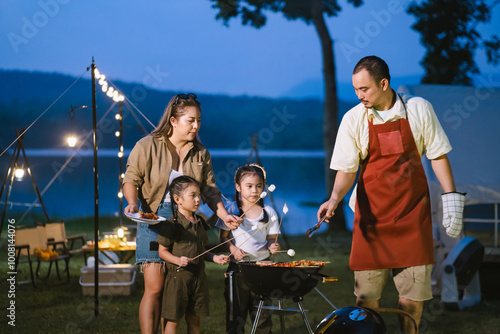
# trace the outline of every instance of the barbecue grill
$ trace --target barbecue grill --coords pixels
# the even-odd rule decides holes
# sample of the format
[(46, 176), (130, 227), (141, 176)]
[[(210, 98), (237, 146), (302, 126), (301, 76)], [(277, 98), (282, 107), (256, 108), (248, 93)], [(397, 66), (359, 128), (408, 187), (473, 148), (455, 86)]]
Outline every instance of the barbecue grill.
[(273, 308), (279, 313), (283, 331), (283, 315), (288, 310), (280, 308), (282, 299), (291, 299), (298, 304), (299, 310), (309, 333), (314, 334), (308, 321), (302, 304), (303, 296), (311, 291), (320, 282), (337, 282), (338, 278), (328, 277), (321, 273), (323, 266), (295, 267), (284, 267), (262, 266), (258, 265), (254, 262), (239, 262), (239, 267), (243, 277), (250, 287), (250, 288), (259, 298), (259, 305), (252, 329), (252, 334), (255, 333), (258, 321), (264, 305), (264, 300), (269, 299), (279, 299), (279, 308)]

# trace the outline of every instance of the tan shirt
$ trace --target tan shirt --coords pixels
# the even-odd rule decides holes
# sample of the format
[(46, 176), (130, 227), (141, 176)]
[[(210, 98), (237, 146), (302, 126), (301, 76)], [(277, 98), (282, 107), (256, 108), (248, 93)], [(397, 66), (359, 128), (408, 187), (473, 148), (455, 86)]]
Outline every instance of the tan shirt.
[[(163, 137), (155, 137), (148, 135), (137, 142), (130, 154), (127, 163), (127, 167), (123, 183), (132, 183), (138, 190), (143, 212), (156, 212), (160, 204), (163, 200), (167, 189), (169, 177), (172, 167), (172, 156), (167, 145), (167, 139)], [(215, 183), (215, 177), (210, 155), (207, 149), (201, 144), (189, 142), (190, 148), (183, 161), (181, 161), (183, 174), (192, 177), (197, 180), (200, 184), (201, 195), (204, 202), (209, 198), (220, 193)]]
[[(368, 117), (373, 118), (373, 124), (380, 124), (393, 121), (402, 118), (406, 118), (405, 108), (399, 97), (398, 97), (394, 106), (386, 117), (385, 121), (372, 109), (368, 109), (368, 114), (363, 104), (359, 104), (347, 112), (343, 119), (339, 128), (335, 146), (331, 161), (330, 168), (334, 170), (339, 170), (348, 173), (353, 173), (357, 172), (361, 161), (367, 157), (369, 146)], [(403, 95), (402, 97), (406, 104), (406, 108), (408, 113), (408, 119), (419, 154), (422, 157), (425, 152), (427, 159), (435, 159), (451, 151), (451, 146), (447, 137), (441, 126), (432, 106), (430, 102), (422, 98)]]
[[(177, 212), (177, 220), (173, 217), (169, 218), (162, 226), (157, 238), (157, 242), (164, 247), (173, 255), (179, 257), (183, 256), (193, 258), (204, 252), (208, 244), (208, 236), (207, 231), (209, 227), (201, 216), (195, 215), (196, 223), (193, 223), (185, 217), (179, 212)], [(189, 266), (198, 266), (198, 268), (191, 268), (196, 271), (204, 268), (204, 261), (203, 257), (198, 257), (198, 258), (190, 262)], [(169, 267), (174, 268), (178, 266), (174, 265)]]

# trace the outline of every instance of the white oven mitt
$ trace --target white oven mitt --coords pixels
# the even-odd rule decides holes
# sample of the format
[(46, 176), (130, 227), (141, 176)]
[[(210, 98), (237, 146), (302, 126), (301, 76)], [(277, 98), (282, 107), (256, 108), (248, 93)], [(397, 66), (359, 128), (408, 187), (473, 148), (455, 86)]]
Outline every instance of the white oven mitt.
[(467, 193), (451, 192), (450, 193), (441, 194), (442, 199), (443, 211), (443, 219), (442, 223), (446, 230), (447, 235), (453, 238), (458, 237), (462, 230), (463, 224), (463, 216), (465, 196)]

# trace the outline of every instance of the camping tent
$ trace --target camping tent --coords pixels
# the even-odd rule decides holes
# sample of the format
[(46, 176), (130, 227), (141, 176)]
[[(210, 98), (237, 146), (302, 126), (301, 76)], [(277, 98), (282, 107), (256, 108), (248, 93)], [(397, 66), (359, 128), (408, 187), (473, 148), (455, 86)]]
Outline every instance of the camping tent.
[[(438, 118), (451, 143), (453, 149), (448, 155), (451, 164), (457, 191), (466, 192), (466, 204), (491, 203), (500, 203), (500, 174), (497, 169), (500, 164), (500, 87), (491, 87), (483, 86), (473, 87), (442, 85), (409, 85), (399, 87), (398, 92), (410, 95), (422, 97), (431, 102)], [(429, 160), (424, 158), (423, 161), (429, 183), (431, 198), (435, 239), (441, 247), (436, 253), (436, 260), (438, 269), (444, 257), (459, 240), (447, 237), (441, 225), (442, 216), (441, 201), (440, 197), (442, 190), (432, 170)]]

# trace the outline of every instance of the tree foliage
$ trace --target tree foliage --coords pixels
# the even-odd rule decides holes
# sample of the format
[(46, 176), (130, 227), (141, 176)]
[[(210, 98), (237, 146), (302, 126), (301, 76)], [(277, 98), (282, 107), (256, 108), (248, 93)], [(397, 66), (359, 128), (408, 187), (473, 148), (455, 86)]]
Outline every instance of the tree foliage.
[(488, 23), (491, 19), (491, 8), (499, 2), (489, 5), (484, 0), (427, 0), (420, 4), (412, 3), (408, 9), (408, 13), (417, 17), (417, 22), (411, 27), (421, 34), (421, 42), (427, 51), (421, 63), (427, 73), (422, 80), (423, 83), (472, 85), (471, 74), (478, 74), (479, 70), (474, 60), (474, 54), (478, 48), (484, 48), (489, 63), (497, 65), (500, 59), (499, 51), (500, 45), (500, 39), (495, 35), (489, 40), (484, 40), (476, 28), (478, 23)]
[[(268, 10), (274, 12), (280, 12), (284, 15), (286, 19), (291, 20), (301, 19), (307, 24), (311, 23), (313, 19), (313, 11), (314, 1), (294, 0), (286, 0), (282, 1), (276, 0), (210, 0), (215, 3), (211, 6), (219, 11), (215, 18), (223, 20), (225, 24), (233, 17), (241, 16), (243, 25), (251, 25), (257, 28), (264, 26), (266, 22), (266, 17), (263, 11)], [(323, 0), (321, 3), (321, 11), (329, 17), (336, 16), (342, 10), (337, 0)], [(348, 0), (346, 1), (357, 7), (364, 2), (361, 0)]]

